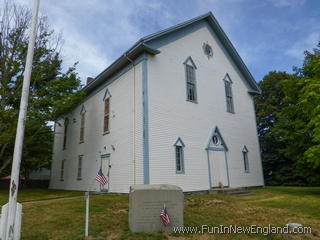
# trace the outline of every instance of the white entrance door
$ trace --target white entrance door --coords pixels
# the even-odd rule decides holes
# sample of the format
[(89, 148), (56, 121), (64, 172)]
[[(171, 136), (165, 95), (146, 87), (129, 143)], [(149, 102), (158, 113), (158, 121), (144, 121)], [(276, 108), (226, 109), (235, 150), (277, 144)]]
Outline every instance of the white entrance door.
[(214, 187), (221, 187), (221, 185), (224, 187), (228, 187), (229, 183), (228, 182), (228, 176), (227, 172), (226, 159), (225, 152), (223, 151), (214, 151), (210, 150), (209, 153), (211, 168), (211, 186)]
[(110, 181), (110, 172), (111, 166), (110, 157), (108, 154), (107, 156), (103, 156), (101, 159), (101, 166), (102, 172), (107, 179), (108, 183), (107, 184), (103, 186), (101, 184), (101, 191), (109, 191)]

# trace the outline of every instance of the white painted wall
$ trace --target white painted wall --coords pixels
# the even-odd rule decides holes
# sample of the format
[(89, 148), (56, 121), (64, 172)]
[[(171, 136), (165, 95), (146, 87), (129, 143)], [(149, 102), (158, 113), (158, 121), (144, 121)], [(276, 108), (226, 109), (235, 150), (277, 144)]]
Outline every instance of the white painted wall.
[[(205, 149), (212, 129), (217, 125), (229, 149), (227, 153), (230, 181), (230, 187), (251, 186), (263, 185), (263, 179), (252, 96), (248, 92), (243, 77), (213, 33), (205, 26), (177, 40), (159, 48), (161, 53), (153, 57), (148, 56), (149, 119), (150, 184), (170, 183), (180, 186), (185, 191), (207, 190), (209, 186), (208, 162), (207, 153)], [(62, 151), (63, 131), (63, 119), (58, 120), (61, 126), (56, 125), (53, 161), (50, 187), (61, 189), (86, 190), (93, 181), (92, 190), (99, 190), (99, 186), (94, 180), (100, 165), (100, 154), (111, 153), (111, 162), (110, 191), (128, 193), (130, 184), (143, 184), (142, 107), (142, 65), (140, 62), (135, 68), (130, 70), (107, 86), (112, 96), (110, 104), (111, 111), (110, 124), (110, 134), (102, 135), (103, 123), (103, 99), (105, 88), (84, 101), (86, 110), (85, 133), (85, 142), (79, 145), (80, 121), (80, 112), (82, 105), (78, 106), (67, 116), (70, 120), (67, 144), (67, 149)], [(186, 92), (185, 69), (183, 63), (191, 55), (197, 67), (196, 73), (198, 104), (186, 101)], [(175, 150), (173, 145), (179, 136), (185, 144), (184, 153), (184, 161), (185, 174), (176, 174), (175, 163)], [(226, 112), (225, 92), (223, 78), (227, 72), (233, 82), (232, 86), (234, 102), (235, 114)], [(250, 173), (245, 173), (242, 152), (244, 144), (248, 147)], [(78, 155), (84, 154), (82, 180), (77, 180)], [(202, 46), (204, 42), (208, 42), (213, 48), (214, 56), (210, 59), (203, 53)], [(65, 159), (65, 180), (60, 182), (60, 168), (62, 159)], [(133, 120), (135, 114), (135, 136), (133, 136), (134, 129)], [(135, 88), (133, 84), (134, 72), (136, 76)], [(135, 94), (135, 109), (133, 106), (134, 92)], [(110, 146), (115, 145), (115, 152)]]
[[(132, 68), (110, 84), (91, 97), (87, 98), (84, 102), (75, 108), (71, 113), (65, 116), (69, 118), (69, 125), (66, 151), (62, 149), (63, 145), (63, 137), (64, 121), (62, 118), (57, 122), (62, 126), (56, 125), (53, 154), (52, 168), (50, 188), (58, 189), (79, 190), (87, 190), (90, 186), (90, 190), (100, 190), (99, 184), (94, 180), (100, 167), (100, 154), (111, 153), (110, 188), (110, 192), (129, 192), (129, 186), (134, 183), (133, 140), (133, 116), (135, 115), (135, 121), (136, 133), (135, 135), (136, 183), (142, 183), (143, 179), (142, 156), (142, 81), (141, 62), (135, 68), (135, 72)], [(103, 119), (104, 109), (103, 98), (107, 87), (112, 96), (110, 102), (110, 133), (103, 136)], [(86, 110), (84, 143), (79, 143), (80, 127), (80, 112), (83, 104)], [(78, 158), (79, 155), (84, 155), (83, 162), (82, 180), (77, 180)], [(65, 168), (64, 181), (60, 181), (61, 160), (65, 159)], [(134, 90), (135, 88), (135, 114), (133, 114), (134, 110)], [(136, 78), (134, 88), (134, 71)], [(115, 146), (115, 151), (113, 151), (111, 145)]]
[[(208, 163), (205, 147), (208, 141), (210, 132), (214, 126), (218, 126), (229, 149), (227, 153), (231, 187), (263, 185), (263, 180), (252, 95), (247, 94), (248, 90), (244, 82), (243, 77), (215, 35), (210, 29), (206, 26), (158, 49), (162, 52), (154, 57), (149, 57), (148, 67), (149, 95), (149, 123), (150, 157), (150, 184), (170, 183), (178, 185), (185, 191), (205, 190), (209, 188)], [(196, 73), (198, 104), (186, 101), (186, 90), (185, 69), (183, 63), (191, 55), (197, 67)], [(173, 145), (179, 136), (187, 146), (184, 148), (185, 174), (176, 174), (175, 163), (175, 151)], [(233, 81), (232, 87), (234, 102), (235, 114), (226, 112), (225, 92), (223, 78), (227, 72)], [(241, 150), (245, 144), (249, 151), (250, 173), (245, 173)], [(202, 44), (207, 41), (213, 48), (214, 56), (208, 60), (207, 56), (203, 53)]]

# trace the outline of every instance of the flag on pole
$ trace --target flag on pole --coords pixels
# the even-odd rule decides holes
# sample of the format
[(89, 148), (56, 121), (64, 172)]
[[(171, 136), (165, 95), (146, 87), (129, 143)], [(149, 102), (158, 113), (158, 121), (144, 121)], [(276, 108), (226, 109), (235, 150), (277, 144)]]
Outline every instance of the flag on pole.
[(108, 181), (102, 172), (102, 171), (101, 167), (100, 170), (99, 170), (97, 175), (95, 179), (97, 181), (104, 186), (105, 185), (109, 182)]
[(168, 213), (167, 214), (167, 210), (164, 204), (164, 207), (161, 212), (160, 214), (160, 218), (161, 218), (164, 225), (168, 225), (170, 223), (170, 219)]

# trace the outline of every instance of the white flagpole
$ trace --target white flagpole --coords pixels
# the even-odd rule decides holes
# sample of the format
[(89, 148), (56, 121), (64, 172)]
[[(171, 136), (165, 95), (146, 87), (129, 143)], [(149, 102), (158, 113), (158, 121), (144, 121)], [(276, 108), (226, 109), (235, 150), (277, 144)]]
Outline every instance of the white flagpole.
[(96, 179), (93, 179), (90, 184), (86, 193), (85, 192), (86, 204), (86, 208), (85, 225), (85, 237), (88, 237), (89, 233), (89, 221), (90, 199), (90, 190), (95, 180)]
[(90, 196), (90, 192), (88, 192), (90, 191), (86, 192), (86, 215), (85, 222), (86, 220), (85, 225), (85, 237), (88, 237), (89, 231), (89, 212)]
[(29, 39), (27, 55), (25, 68), (21, 100), (20, 103), (20, 107), (15, 142), (11, 175), (8, 212), (6, 235), (5, 239), (12, 240), (14, 236), (16, 215), (17, 203), (17, 196), (19, 184), (19, 176), (21, 159), (23, 147), (24, 132), (25, 128), (25, 124), (27, 113), (28, 102), (30, 82), (31, 75), (32, 69), (32, 64), (34, 52), (34, 48), (36, 35), (36, 27), (37, 23), (40, 0), (34, 0), (34, 5), (32, 21)]

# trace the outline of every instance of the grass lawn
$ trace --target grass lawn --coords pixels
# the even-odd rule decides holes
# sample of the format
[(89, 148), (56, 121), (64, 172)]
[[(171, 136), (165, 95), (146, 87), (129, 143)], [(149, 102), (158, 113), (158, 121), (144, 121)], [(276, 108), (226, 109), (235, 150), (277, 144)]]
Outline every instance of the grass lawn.
[[(48, 199), (52, 199), (66, 197), (82, 196), (83, 194), (82, 192), (72, 191), (57, 190), (41, 189), (24, 189), (20, 191), (19, 192), (18, 197), (18, 201), (21, 203), (29, 201), (43, 200)], [(0, 206), (8, 202), (8, 196), (9, 198), (8, 192), (7, 190), (0, 189)]]
[[(100, 195), (91, 197), (90, 235), (89, 239), (168, 239), (172, 240), (193, 239), (205, 240), (212, 239), (292, 239), (296, 240), (305, 239), (320, 239), (320, 188), (284, 187), (266, 187), (266, 188), (252, 190), (253, 195), (240, 197), (211, 194), (192, 196), (185, 197), (185, 213), (184, 218), (185, 226), (196, 226), (207, 225), (211, 226), (230, 225), (248, 226), (253, 224), (261, 226), (282, 226), (290, 222), (297, 222), (312, 227), (312, 234), (304, 235), (278, 235), (234, 234), (215, 235), (203, 234), (181, 234), (153, 233), (148, 234), (136, 233), (131, 233), (128, 228), (128, 196), (112, 195)], [(85, 200), (80, 198), (67, 200), (39, 202), (24, 204), (23, 209), (23, 220), (22, 239), (43, 240), (50, 239), (59, 240), (66, 239), (71, 240), (84, 239)], [(70, 197), (84, 194), (77, 192), (46, 190), (23, 190), (20, 194), (20, 201), (28, 201), (42, 198), (46, 199), (62, 196)], [(0, 204), (6, 201), (7, 195), (0, 191)]]

